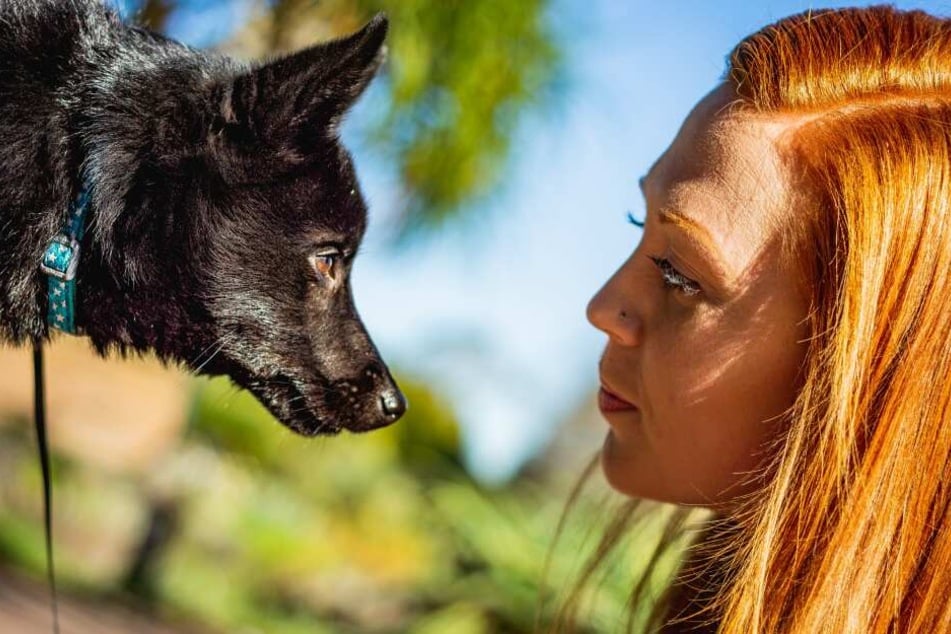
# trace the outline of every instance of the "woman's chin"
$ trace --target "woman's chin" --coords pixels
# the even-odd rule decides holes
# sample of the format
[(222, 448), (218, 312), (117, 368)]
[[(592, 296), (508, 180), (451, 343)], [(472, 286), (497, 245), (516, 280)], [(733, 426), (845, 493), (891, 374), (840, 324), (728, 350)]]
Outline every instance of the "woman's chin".
[(607, 482), (613, 489), (623, 494), (635, 497), (646, 497), (641, 484), (636, 476), (637, 468), (636, 460), (627, 452), (623, 442), (618, 438), (614, 429), (608, 429), (600, 455), (600, 460), (602, 471)]
[(626, 496), (659, 502), (691, 506), (708, 506), (710, 500), (704, 497), (702, 491), (691, 485), (666, 476), (661, 468), (655, 464), (651, 464), (650, 455), (645, 453), (642, 445), (633, 446), (611, 428), (607, 433), (600, 455), (600, 463), (605, 479), (611, 488)]

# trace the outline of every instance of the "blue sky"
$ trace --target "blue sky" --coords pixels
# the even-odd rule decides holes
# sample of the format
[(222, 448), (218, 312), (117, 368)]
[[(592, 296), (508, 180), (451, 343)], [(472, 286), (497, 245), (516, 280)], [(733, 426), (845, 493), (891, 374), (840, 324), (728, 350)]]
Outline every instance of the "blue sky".
[[(625, 221), (626, 210), (641, 211), (637, 180), (667, 146), (694, 103), (713, 87), (723, 72), (725, 55), (741, 37), (780, 17), (810, 8), (803, 2), (639, 2), (565, 0), (558, 3), (552, 16), (566, 37), (571, 79), (564, 103), (553, 115), (532, 118), (521, 131), (504, 196), (487, 205), (477, 231), (462, 228), (396, 259), (377, 257), (372, 248), (354, 274), (359, 307), (382, 349), (402, 365), (422, 369), (452, 397), (465, 427), (469, 453), (476, 471), (489, 479), (504, 477), (553, 433), (558, 422), (597, 389), (596, 363), (605, 339), (583, 319), (587, 300), (635, 247), (640, 234)], [(367, 160), (366, 184), (373, 211), (384, 216), (392, 196), (378, 166)], [(947, 14), (947, 2), (913, 5)]]
[[(476, 474), (487, 480), (502, 480), (551, 436), (560, 420), (597, 389), (596, 363), (604, 339), (583, 318), (588, 298), (635, 247), (640, 234), (624, 220), (627, 211), (642, 211), (637, 181), (669, 143), (692, 105), (714, 86), (723, 71), (725, 55), (741, 37), (780, 17), (811, 8), (869, 4), (856, 2), (813, 4), (792, 1), (714, 2), (695, 0), (652, 2), (610, 0), (555, 0), (550, 16), (564, 40), (570, 79), (562, 103), (549, 112), (532, 115), (521, 128), (503, 192), (482, 206), (474, 219), (397, 255), (383, 245), (388, 220), (395, 212), (398, 191), (396, 175), (352, 134), (369, 102), (357, 107), (343, 136), (352, 148), (371, 211), (371, 228), (353, 274), (357, 306), (386, 359), (433, 382), (454, 404), (464, 428), (467, 455)], [(238, 2), (195, 2), (205, 9), (172, 23), (173, 36), (198, 44), (214, 40), (242, 18)], [(951, 15), (949, 2), (897, 2), (897, 6)]]

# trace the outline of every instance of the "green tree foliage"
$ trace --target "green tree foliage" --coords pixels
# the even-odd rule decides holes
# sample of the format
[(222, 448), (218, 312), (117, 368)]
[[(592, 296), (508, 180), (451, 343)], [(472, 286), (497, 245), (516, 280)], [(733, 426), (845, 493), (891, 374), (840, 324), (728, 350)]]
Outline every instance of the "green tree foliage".
[[(286, 471), (293, 461), (288, 454), (297, 451), (307, 456), (313, 449), (306, 443), (288, 443), (288, 435), (277, 425), (264, 407), (249, 393), (237, 390), (228, 380), (200, 381), (192, 413), (192, 433), (202, 440), (234, 455), (251, 459), (261, 466), (278, 471)], [(411, 407), (398, 424), (365, 436), (363, 442), (376, 447), (412, 475), (424, 479), (458, 475), (464, 467), (459, 426), (451, 407), (426, 384), (411, 377), (398, 376), (398, 382)]]
[(393, 27), (391, 39), (392, 61), (387, 79), (392, 103), (376, 130), (381, 144), (396, 155), (408, 199), (404, 219), (406, 228), (438, 225), (465, 207), (465, 203), (490, 191), (498, 182), (509, 153), (514, 127), (529, 106), (542, 104), (549, 96), (558, 59), (557, 50), (543, 21), (547, 0), (454, 0), (359, 0), (367, 13), (383, 9), (391, 16)]
[[(478, 201), (490, 194), (502, 183), (515, 129), (527, 113), (555, 98), (561, 57), (546, 17), (549, 0), (260, 0), (259, 10), (226, 49), (249, 57), (284, 52), (354, 30), (380, 10), (390, 16), (389, 59), (380, 82), (387, 95), (369, 128), (367, 138), (385, 159), (397, 165), (402, 191), (402, 212), (399, 225), (401, 237), (442, 226), (447, 221), (471, 212)], [(143, 18), (155, 28), (164, 28), (170, 15), (202, 0), (140, 0)]]
[[(612, 511), (604, 484), (595, 482), (575, 504), (554, 551), (548, 552), (568, 492), (548, 481), (518, 481), (498, 490), (478, 486), (457, 463), (453, 417), (437, 394), (410, 380), (403, 380), (417, 417), (374, 433), (303, 442), (289, 434), (274, 433), (278, 427), (250, 397), (219, 379), (198, 381), (190, 431), (150, 474), (119, 473), (54, 451), (57, 499), (57, 573), (65, 596), (80, 590), (106, 610), (122, 587), (134, 589), (155, 613), (169, 612), (221, 632), (266, 632), (270, 634), (516, 634), (550, 630), (555, 616)], [(24, 421), (4, 424), (0, 418), (0, 569), (16, 564), (41, 579), (45, 564), (41, 488), (30, 426)], [(660, 531), (659, 517), (632, 535), (584, 598), (579, 633), (615, 632), (635, 578), (647, 561)], [(141, 544), (150, 518), (165, 507), (173, 516), (161, 548), (134, 585), (127, 582), (135, 544)], [(671, 569), (673, 558), (662, 565), (660, 579)]]

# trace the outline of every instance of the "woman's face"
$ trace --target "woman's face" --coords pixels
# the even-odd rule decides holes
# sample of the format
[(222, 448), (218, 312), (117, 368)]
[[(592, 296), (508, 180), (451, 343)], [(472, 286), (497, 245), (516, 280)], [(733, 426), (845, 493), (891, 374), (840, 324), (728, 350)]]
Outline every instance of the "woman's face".
[(609, 337), (600, 364), (599, 405), (610, 427), (602, 452), (602, 467), (611, 486), (629, 495), (679, 503), (728, 508), (732, 500), (756, 486), (745, 477), (762, 465), (767, 443), (777, 435), (784, 413), (793, 402), (805, 349), (807, 307), (793, 262), (784, 256), (782, 234), (797, 206), (787, 168), (780, 161), (774, 141), (789, 125), (723, 112), (734, 93), (723, 85), (702, 100), (685, 121), (675, 140), (642, 181), (647, 208), (645, 234), (634, 252), (589, 303), (588, 319)]

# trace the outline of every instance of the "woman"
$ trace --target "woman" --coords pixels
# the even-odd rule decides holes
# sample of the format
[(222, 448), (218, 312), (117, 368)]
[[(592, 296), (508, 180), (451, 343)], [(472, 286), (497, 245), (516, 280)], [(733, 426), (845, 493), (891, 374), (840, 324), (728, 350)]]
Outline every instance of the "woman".
[(610, 485), (631, 496), (711, 509), (716, 517), (654, 615), (667, 632), (705, 627), (726, 632), (951, 632), (951, 158), (951, 21), (885, 7), (807, 13), (787, 18), (745, 39), (731, 54), (725, 81), (698, 104), (669, 148), (641, 181), (647, 209), (643, 242), (590, 302), (588, 319), (609, 336), (600, 367), (600, 407), (610, 427), (600, 460)]

